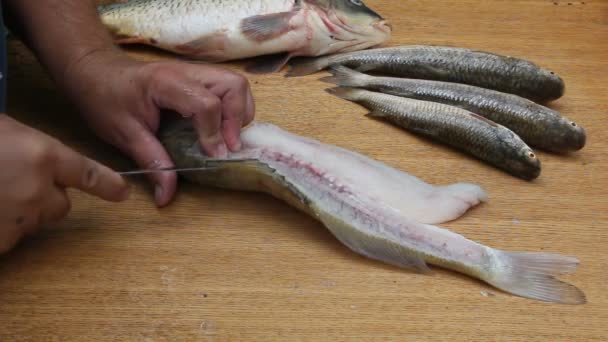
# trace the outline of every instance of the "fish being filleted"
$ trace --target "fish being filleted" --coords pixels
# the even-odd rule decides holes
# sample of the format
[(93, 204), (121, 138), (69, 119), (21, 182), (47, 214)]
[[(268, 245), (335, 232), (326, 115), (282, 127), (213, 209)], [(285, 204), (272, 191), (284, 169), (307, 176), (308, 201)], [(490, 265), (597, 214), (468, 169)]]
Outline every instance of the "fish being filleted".
[(564, 81), (553, 72), (543, 68), (527, 60), (464, 48), (435, 46), (426, 46), (415, 45), (380, 48), (367, 50), (342, 53), (312, 59), (308, 58), (291, 61), (291, 70), (285, 75), (289, 77), (300, 76), (311, 74), (334, 65), (343, 65), (363, 72), (372, 71), (388, 75), (410, 78), (436, 80), (468, 84), (518, 95), (534, 101), (548, 101), (557, 99), (563, 96), (565, 89)]
[(516, 95), (465, 84), (439, 81), (368, 75), (338, 64), (328, 70), (335, 76), (321, 78), (323, 81), (346, 87), (356, 87), (404, 97), (453, 105), (467, 110), (509, 128), (520, 137), (529, 145), (548, 151), (559, 153), (581, 150), (586, 144), (586, 132), (581, 126), (554, 110), (532, 101)]
[(176, 165), (183, 168), (206, 167), (210, 169), (194, 173), (183, 173), (184, 177), (193, 183), (236, 190), (263, 192), (270, 194), (320, 221), (341, 242), (353, 251), (367, 257), (393, 265), (425, 273), (430, 271), (428, 263), (466, 274), (484, 281), (511, 294), (544, 301), (569, 304), (581, 304), (587, 302), (584, 293), (574, 286), (556, 279), (557, 275), (574, 271), (578, 264), (577, 258), (547, 253), (505, 251), (482, 245), (453, 232), (434, 225), (458, 218), (469, 209), (486, 200), (486, 192), (476, 184), (458, 183), (440, 186), (431, 185), (414, 176), (352, 151), (293, 134), (271, 124), (255, 123), (243, 129), (241, 136), (243, 148), (223, 159), (215, 159), (205, 156), (199, 147), (197, 136), (188, 120), (181, 120), (162, 127), (160, 138)]
[(458, 107), (435, 102), (412, 99), (358, 88), (339, 87), (326, 90), (336, 96), (359, 104), (370, 110), (369, 116), (385, 120), (416, 134), (438, 141), (463, 151), (513, 175), (528, 180), (536, 179), (541, 173), (541, 164), (539, 159), (531, 148), (516, 134), (508, 128), (480, 116)]
[(259, 56), (268, 56), (265, 60), (249, 70), (259, 72), (270, 72), (280, 70), (290, 58), (297, 56), (318, 56), (326, 54), (359, 50), (382, 44), (390, 38), (391, 28), (387, 21), (370, 9), (360, 0), (252, 0), (248, 1), (232, 0), (132, 0), (127, 2), (99, 6), (98, 10), (102, 21), (113, 34), (118, 44), (146, 44), (194, 59), (216, 62), (221, 62)]

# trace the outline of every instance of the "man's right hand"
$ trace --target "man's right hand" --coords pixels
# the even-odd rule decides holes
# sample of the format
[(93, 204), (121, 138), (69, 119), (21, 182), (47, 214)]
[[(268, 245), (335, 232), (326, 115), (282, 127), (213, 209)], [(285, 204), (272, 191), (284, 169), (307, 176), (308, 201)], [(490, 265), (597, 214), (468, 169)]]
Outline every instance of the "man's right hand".
[(128, 185), (122, 177), (110, 169), (76, 152), (53, 138), (16, 121), (4, 114), (0, 114), (0, 160), (2, 167), (0, 171), (0, 253), (4, 253), (13, 247), (24, 235), (32, 233), (41, 226), (59, 221), (67, 215), (71, 208), (70, 201), (66, 193), (66, 188), (75, 188), (105, 200), (118, 202), (127, 199), (129, 190)]

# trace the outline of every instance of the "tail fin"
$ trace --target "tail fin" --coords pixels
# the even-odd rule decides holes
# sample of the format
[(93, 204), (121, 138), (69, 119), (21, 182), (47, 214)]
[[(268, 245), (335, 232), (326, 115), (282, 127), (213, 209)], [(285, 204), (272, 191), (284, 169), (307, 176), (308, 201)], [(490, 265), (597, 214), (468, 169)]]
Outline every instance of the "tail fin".
[(323, 82), (335, 84), (340, 86), (355, 87), (363, 87), (367, 84), (367, 80), (371, 77), (370, 76), (341, 65), (335, 65), (328, 70), (333, 76), (324, 77), (319, 80), (323, 81)]
[(331, 88), (325, 89), (326, 92), (340, 98), (345, 99), (351, 101), (356, 101), (359, 99), (359, 95), (361, 91), (361, 90), (355, 88), (345, 87), (333, 87), (335, 88)]
[(510, 252), (493, 250), (499, 262), (498, 269), (485, 280), (489, 283), (502, 290), (519, 296), (543, 301), (567, 304), (586, 304), (586, 296), (581, 290), (570, 284), (560, 281), (554, 277), (560, 274), (571, 273), (577, 268), (579, 262), (576, 258), (554, 254), (531, 252)]
[(300, 58), (292, 60), (289, 64), (290, 70), (286, 73), (285, 77), (293, 77), (309, 75), (321, 70), (327, 68), (329, 64), (329, 57), (320, 57), (318, 58)]

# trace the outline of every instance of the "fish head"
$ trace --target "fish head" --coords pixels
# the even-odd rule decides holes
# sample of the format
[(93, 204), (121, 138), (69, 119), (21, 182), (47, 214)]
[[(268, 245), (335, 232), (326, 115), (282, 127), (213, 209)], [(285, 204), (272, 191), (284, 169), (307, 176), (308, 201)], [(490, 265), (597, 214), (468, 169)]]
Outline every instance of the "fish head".
[(557, 151), (577, 151), (583, 148), (586, 144), (586, 132), (584, 128), (568, 118), (562, 116), (558, 127), (549, 129), (554, 129), (560, 134), (555, 134), (551, 145), (556, 148)]
[(540, 175), (541, 171), (541, 164), (540, 160), (534, 150), (525, 144), (522, 144), (521, 148), (518, 150), (517, 155), (512, 158), (507, 158), (507, 162), (511, 170), (516, 174), (522, 178), (529, 180), (535, 179)]
[(544, 98), (551, 100), (557, 99), (563, 96), (565, 92), (565, 84), (563, 80), (559, 75), (552, 71), (547, 69), (541, 68), (541, 74), (544, 79), (549, 81), (540, 82), (538, 92), (542, 94)]
[(303, 0), (305, 5), (310, 9), (313, 20), (313, 44), (318, 49), (317, 54), (341, 53), (365, 49), (383, 44), (389, 40), (392, 32), (392, 27), (389, 21), (365, 5), (362, 0)]
[(511, 173), (516, 175), (521, 178), (528, 180), (532, 180), (538, 177), (541, 172), (541, 162), (534, 150), (530, 147), (515, 133), (506, 127), (496, 124), (498, 128), (496, 138), (500, 143), (496, 152), (493, 156), (497, 162), (503, 165)]

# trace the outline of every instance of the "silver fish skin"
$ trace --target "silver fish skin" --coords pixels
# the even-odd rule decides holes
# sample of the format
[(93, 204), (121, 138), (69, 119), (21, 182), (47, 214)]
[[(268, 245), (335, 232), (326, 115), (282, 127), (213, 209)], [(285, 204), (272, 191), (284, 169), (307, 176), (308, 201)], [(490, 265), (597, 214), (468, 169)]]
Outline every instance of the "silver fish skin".
[(153, 46), (191, 59), (212, 62), (222, 62), (260, 56), (273, 55), (254, 68), (250, 68), (252, 72), (266, 73), (278, 70), (293, 56), (318, 56), (331, 53), (353, 51), (379, 45), (390, 39), (391, 25), (359, 0), (135, 0), (122, 2), (99, 6), (98, 11), (102, 22), (113, 35), (118, 44), (141, 44)]
[(582, 304), (586, 302), (585, 294), (574, 286), (556, 279), (558, 275), (574, 271), (580, 261), (573, 257), (541, 252), (515, 252), (500, 250), (475, 242), (449, 230), (430, 224), (444, 222), (456, 218), (486, 198), (485, 191), (476, 185), (468, 183), (456, 183), (443, 186), (434, 186), (414, 176), (352, 151), (293, 134), (272, 124), (256, 122), (241, 131), (242, 149), (223, 159), (213, 159), (204, 155), (198, 145), (197, 135), (189, 121), (180, 121), (175, 124), (163, 125), (159, 137), (178, 168), (205, 167), (200, 173), (183, 173), (183, 177), (192, 183), (242, 191), (265, 192), (291, 205), (321, 222), (336, 238), (355, 253), (399, 267), (423, 273), (430, 273), (429, 264), (453, 270), (484, 281), (503, 291), (519, 296), (548, 302), (568, 304)]
[(356, 88), (344, 87), (326, 89), (330, 94), (360, 104), (370, 110), (369, 116), (390, 122), (413, 133), (426, 137), (445, 144), (467, 153), (515, 176), (527, 180), (532, 180), (538, 177), (541, 171), (541, 163), (535, 152), (517, 135), (508, 128), (493, 122), (479, 115), (457, 107), (434, 102), (413, 99)]
[(321, 78), (323, 81), (345, 87), (358, 87), (383, 93), (415, 99), (436, 102), (456, 106), (480, 115), (492, 121), (507, 127), (519, 136), (529, 145), (547, 151), (557, 153), (566, 153), (582, 149), (586, 143), (586, 130), (575, 122), (552, 109), (532, 101), (516, 95), (470, 85), (458, 83), (428, 80), (377, 76), (365, 74), (341, 65), (335, 65), (328, 70), (333, 76)]
[(294, 60), (291, 64), (291, 69), (285, 76), (290, 77), (307, 75), (334, 65), (343, 65), (363, 72), (372, 71), (391, 76), (420, 79), (426, 79), (468, 84), (513, 94), (538, 102), (551, 101), (563, 96), (565, 89), (564, 81), (558, 75), (527, 60), (464, 48), (437, 46), (413, 45), (380, 48), (336, 54), (313, 59)]

